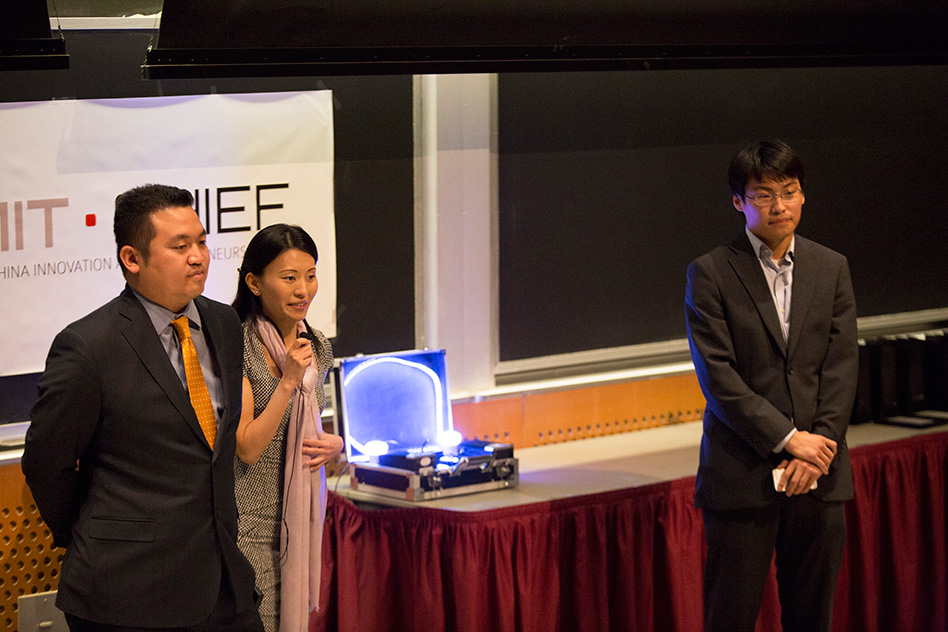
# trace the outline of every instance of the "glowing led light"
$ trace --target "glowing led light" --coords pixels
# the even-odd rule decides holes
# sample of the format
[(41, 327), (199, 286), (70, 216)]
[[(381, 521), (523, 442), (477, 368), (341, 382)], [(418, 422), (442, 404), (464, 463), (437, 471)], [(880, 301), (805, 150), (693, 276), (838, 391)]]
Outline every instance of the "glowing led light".
[(438, 434), (438, 445), (446, 447), (453, 447), (459, 445), (463, 439), (462, 435), (458, 431), (452, 430), (442, 432)]
[(378, 456), (386, 454), (388, 451), (388, 445), (386, 442), (378, 440), (372, 440), (365, 443), (364, 446), (359, 446), (360, 452), (372, 456)]

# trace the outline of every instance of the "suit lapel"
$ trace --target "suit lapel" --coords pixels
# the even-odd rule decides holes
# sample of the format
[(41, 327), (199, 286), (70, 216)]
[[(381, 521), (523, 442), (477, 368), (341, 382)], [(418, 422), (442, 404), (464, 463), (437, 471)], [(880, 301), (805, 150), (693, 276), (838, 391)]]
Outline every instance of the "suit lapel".
[(799, 340), (802, 327), (812, 302), (814, 284), (814, 280), (819, 273), (819, 264), (814, 260), (813, 253), (808, 242), (796, 235), (793, 270), (793, 278), (788, 349), (788, 357), (792, 354)]
[(119, 311), (126, 320), (121, 333), (140, 359), (146, 369), (155, 381), (166, 393), (170, 401), (184, 418), (192, 429), (206, 444), (206, 440), (188, 396), (157, 335), (151, 320), (138, 299), (128, 288), (122, 294), (123, 300)]
[(753, 250), (749, 240), (745, 234), (741, 233), (731, 244), (730, 264), (756, 306), (759, 316), (779, 349), (786, 355), (787, 344), (784, 340), (776, 309), (757, 255)]

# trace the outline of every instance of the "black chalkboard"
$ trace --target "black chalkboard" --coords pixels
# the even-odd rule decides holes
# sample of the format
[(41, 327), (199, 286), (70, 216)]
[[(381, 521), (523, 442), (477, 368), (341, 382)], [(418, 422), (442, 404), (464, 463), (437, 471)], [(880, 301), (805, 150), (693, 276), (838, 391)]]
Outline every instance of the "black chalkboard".
[(849, 258), (860, 317), (948, 307), (948, 116), (948, 67), (905, 67), (705, 70), (697, 71), (508, 74), (499, 76), (500, 357), (503, 361), (685, 338), (683, 303), (686, 265), (693, 259), (742, 231), (742, 217), (731, 205), (726, 173), (731, 156), (745, 143), (776, 136), (795, 146), (807, 166), (806, 201), (799, 233), (844, 253)]

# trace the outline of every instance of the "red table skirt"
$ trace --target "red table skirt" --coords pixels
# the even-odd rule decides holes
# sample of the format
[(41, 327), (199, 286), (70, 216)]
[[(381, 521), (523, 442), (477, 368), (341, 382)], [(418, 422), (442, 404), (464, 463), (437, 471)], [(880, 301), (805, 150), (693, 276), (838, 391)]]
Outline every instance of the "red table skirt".
[[(460, 512), (426, 508), (362, 510), (340, 496), (330, 494), (324, 537), (321, 610), (311, 620), (310, 632), (439, 631), (505, 632), (700, 631), (702, 618), (703, 527), (700, 512), (693, 507), (694, 478), (642, 487), (482, 512)], [(833, 630), (859, 632), (940, 632), (948, 630), (946, 563), (946, 462), (948, 432), (943, 432), (851, 450), (856, 498), (846, 505), (848, 540), (836, 592)], [(775, 576), (772, 568), (757, 629), (762, 632), (780, 630)]]

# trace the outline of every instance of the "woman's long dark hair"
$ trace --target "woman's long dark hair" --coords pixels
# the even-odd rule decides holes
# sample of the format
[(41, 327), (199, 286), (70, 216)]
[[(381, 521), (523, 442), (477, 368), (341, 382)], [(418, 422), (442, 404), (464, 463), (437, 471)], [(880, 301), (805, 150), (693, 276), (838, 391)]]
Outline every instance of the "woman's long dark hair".
[(299, 226), (286, 224), (275, 224), (260, 230), (251, 240), (246, 249), (239, 273), (237, 293), (232, 305), (243, 322), (252, 316), (263, 316), (262, 300), (251, 291), (246, 282), (246, 277), (248, 273), (260, 276), (268, 265), (287, 250), (298, 249), (312, 256), (314, 261), (318, 261), (317, 248), (312, 238)]

